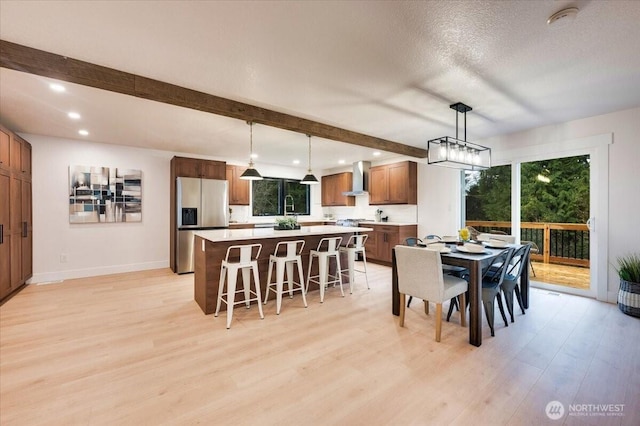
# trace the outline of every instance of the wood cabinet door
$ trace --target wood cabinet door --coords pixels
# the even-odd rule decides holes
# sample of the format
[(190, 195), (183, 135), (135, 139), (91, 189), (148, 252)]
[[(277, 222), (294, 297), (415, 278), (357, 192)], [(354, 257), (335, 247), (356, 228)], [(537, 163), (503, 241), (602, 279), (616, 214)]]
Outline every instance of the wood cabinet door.
[(404, 163), (390, 164), (387, 169), (388, 173), (388, 197), (387, 201), (390, 203), (403, 204), (408, 202), (408, 163)]
[(21, 259), (22, 247), (21, 235), (23, 230), (22, 223), (22, 180), (15, 175), (12, 175), (10, 181), (10, 227), (9, 232), (11, 236), (10, 242), (11, 260), (11, 288), (13, 289), (22, 284), (22, 263)]
[(321, 189), (322, 199), (321, 206), (334, 206), (334, 200), (335, 190), (334, 192), (335, 179), (334, 175), (321, 176)]
[(15, 137), (10, 138), (10, 166), (11, 170), (17, 171), (21, 171), (22, 163), (22, 145), (20, 139)]
[(250, 184), (248, 180), (239, 179), (246, 169), (245, 167), (237, 166), (226, 166), (226, 177), (229, 184), (229, 205), (249, 205), (249, 192)]
[(32, 148), (30, 144), (22, 139), (21, 144), (21, 172), (28, 176), (30, 180), (32, 170), (31, 163), (32, 152)]
[(9, 294), (11, 290), (11, 250), (10, 219), (10, 195), (9, 197), (11, 179), (9, 175), (0, 172), (0, 299)]
[(224, 180), (226, 177), (226, 164), (225, 162), (205, 160), (200, 160), (201, 165), (200, 167), (201, 173), (201, 177), (207, 179), (215, 179)]
[(369, 204), (386, 204), (389, 198), (388, 189), (388, 174), (386, 166), (371, 167), (369, 175), (370, 180), (369, 189)]
[(179, 157), (174, 157), (175, 164), (175, 171), (176, 177), (186, 177), (199, 178), (201, 175), (200, 165), (200, 161), (192, 159)]
[(8, 169), (10, 166), (10, 134), (6, 132), (0, 128), (0, 168)]
[(22, 194), (21, 199), (21, 209), (22, 219), (21, 223), (22, 227), (21, 238), (21, 261), (22, 265), (21, 283), (32, 277), (32, 241), (33, 237), (32, 232), (32, 183), (26, 180), (22, 180), (21, 189)]

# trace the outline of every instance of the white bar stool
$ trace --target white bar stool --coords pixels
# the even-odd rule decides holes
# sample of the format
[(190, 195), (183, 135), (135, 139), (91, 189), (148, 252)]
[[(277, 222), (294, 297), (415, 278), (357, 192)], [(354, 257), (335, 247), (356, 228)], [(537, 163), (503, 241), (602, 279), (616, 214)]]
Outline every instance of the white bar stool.
[[(226, 329), (230, 328), (233, 312), (234, 305), (244, 303), (248, 310), (252, 301), (258, 301), (258, 308), (261, 319), (264, 319), (261, 300), (260, 285), (257, 262), (259, 256), (262, 248), (262, 244), (251, 244), (247, 245), (238, 245), (230, 246), (227, 250), (225, 258), (222, 262), (220, 276), (216, 311), (214, 316), (217, 318), (222, 302), (227, 303), (227, 318)], [(236, 290), (237, 276), (238, 270), (242, 271), (243, 290)], [(244, 300), (235, 301), (236, 294), (244, 291)], [(255, 291), (250, 290), (251, 272), (253, 270), (253, 278)], [(223, 293), (225, 281), (227, 277), (227, 291)]]
[[(308, 273), (307, 278), (306, 291), (308, 291), (309, 283), (312, 282), (319, 284), (320, 292), (321, 303), (323, 304), (325, 288), (328, 284), (334, 283), (339, 283), (342, 297), (344, 296), (341, 273), (340, 258), (338, 249), (342, 241), (342, 237), (332, 237), (321, 239), (316, 250), (311, 250), (310, 253)], [(329, 275), (329, 261), (332, 256), (336, 261), (336, 275)], [(311, 271), (314, 257), (318, 259), (318, 275), (311, 275)]]
[[(353, 294), (353, 287), (355, 280), (355, 272), (364, 273), (367, 286), (367, 289), (370, 289), (368, 282), (366, 261), (365, 244), (369, 235), (365, 234), (359, 235), (352, 235), (347, 242), (346, 246), (341, 246), (338, 251), (347, 253), (347, 259), (348, 263), (346, 271), (349, 271), (345, 274), (344, 270), (340, 271), (342, 275), (347, 275), (349, 279), (350, 293)], [(355, 261), (358, 253), (361, 253), (363, 257), (363, 262), (364, 270), (359, 270), (355, 269)]]
[[(279, 315), (281, 308), (285, 268), (286, 269), (289, 297), (293, 298), (293, 291), (301, 291), (304, 304), (307, 308), (302, 267), (301, 255), (306, 241), (300, 240), (295, 241), (285, 241), (277, 243), (274, 253), (270, 257), (267, 284), (265, 292), (264, 304), (266, 305), (270, 291), (276, 292), (276, 313)], [(274, 264), (276, 267), (276, 281), (271, 283), (272, 272)], [(296, 283), (294, 279), (294, 265), (297, 266), (299, 279)]]

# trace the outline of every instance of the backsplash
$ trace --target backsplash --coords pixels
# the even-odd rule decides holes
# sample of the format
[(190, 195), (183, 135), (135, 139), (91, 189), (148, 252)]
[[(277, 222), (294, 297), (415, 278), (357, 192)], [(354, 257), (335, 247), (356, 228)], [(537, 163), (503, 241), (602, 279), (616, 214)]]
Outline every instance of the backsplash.
[(382, 217), (388, 217), (388, 222), (413, 223), (417, 223), (417, 205), (369, 205), (369, 194), (356, 197), (356, 206), (350, 207), (322, 207), (323, 215), (332, 215), (334, 219), (339, 219), (356, 218), (374, 221), (376, 212), (378, 209), (382, 210)]

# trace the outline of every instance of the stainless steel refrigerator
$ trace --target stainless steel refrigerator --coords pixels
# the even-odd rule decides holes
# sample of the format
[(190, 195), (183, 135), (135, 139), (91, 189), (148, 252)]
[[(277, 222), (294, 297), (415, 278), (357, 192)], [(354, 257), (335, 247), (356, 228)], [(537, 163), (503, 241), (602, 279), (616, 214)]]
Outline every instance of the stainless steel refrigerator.
[(176, 181), (177, 231), (176, 239), (177, 243), (176, 262), (177, 273), (186, 273), (194, 271), (194, 232), (200, 230), (228, 228), (228, 181), (220, 180), (178, 177)]

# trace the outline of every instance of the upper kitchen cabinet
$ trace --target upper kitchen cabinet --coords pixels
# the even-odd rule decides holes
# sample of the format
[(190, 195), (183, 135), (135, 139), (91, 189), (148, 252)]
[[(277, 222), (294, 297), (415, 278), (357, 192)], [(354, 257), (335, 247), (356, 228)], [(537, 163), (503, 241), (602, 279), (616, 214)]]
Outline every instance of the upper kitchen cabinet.
[(10, 137), (9, 133), (1, 129), (0, 130), (0, 168), (9, 169), (10, 165)]
[(172, 161), (172, 165), (175, 169), (175, 177), (187, 177), (226, 180), (226, 162), (178, 157), (174, 157)]
[(369, 175), (370, 179), (369, 200), (369, 205), (410, 204), (417, 204), (417, 163), (409, 161), (371, 167)]
[(342, 192), (351, 191), (352, 187), (352, 182), (353, 176), (351, 172), (345, 172), (321, 177), (322, 206), (355, 206), (355, 196), (344, 196)]
[(229, 205), (249, 205), (249, 192), (250, 184), (249, 180), (240, 179), (240, 177), (246, 169), (246, 167), (227, 165), (226, 168), (226, 178), (229, 184)]

